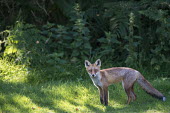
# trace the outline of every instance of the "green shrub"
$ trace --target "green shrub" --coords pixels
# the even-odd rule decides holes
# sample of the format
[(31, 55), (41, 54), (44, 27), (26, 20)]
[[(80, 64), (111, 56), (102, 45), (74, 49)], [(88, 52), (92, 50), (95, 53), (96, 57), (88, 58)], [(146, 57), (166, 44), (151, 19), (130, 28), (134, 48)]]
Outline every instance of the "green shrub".
[[(163, 66), (166, 64), (169, 64), (169, 49), (170, 51), (168, 38), (170, 31), (170, 19), (169, 11), (167, 5), (170, 3), (166, 2), (158, 1), (157, 2), (147, 1), (144, 1), (137, 2), (126, 1), (114, 2), (105, 2), (99, 7), (101, 8), (96, 7), (92, 7), (91, 10), (98, 11), (94, 14), (99, 16), (90, 16), (95, 20), (100, 16), (100, 18), (104, 18), (104, 20), (110, 20), (106, 25), (105, 22), (100, 23), (104, 29), (107, 26), (109, 26), (109, 30), (105, 29), (102, 35), (98, 37), (96, 42), (94, 44), (96, 49), (94, 51), (103, 59), (109, 59), (114, 61), (112, 62), (123, 62), (127, 66), (133, 67), (146, 66), (152, 66), (155, 70), (159, 70)], [(96, 22), (94, 26), (95, 26), (96, 30), (100, 29), (100, 25)], [(94, 36), (98, 36), (98, 34), (93, 34)]]
[(47, 51), (46, 52), (45, 45), (45, 37), (44, 37), (40, 35), (40, 31), (32, 25), (28, 24), (24, 24), (21, 22), (17, 22), (15, 26), (15, 27), (10, 30), (8, 30), (9, 35), (5, 38), (6, 41), (5, 46), (6, 44), (6, 48), (4, 52), (4, 57), (8, 57), (8, 58), (13, 60), (18, 63), (21, 63), (27, 65), (34, 65), (42, 63), (43, 65), (45, 55)]
[[(170, 27), (170, 17), (168, 7), (163, 6), (168, 6), (169, 2), (164, 2), (157, 0), (157, 2), (150, 0), (143, 0), (141, 1), (119, 1), (115, 2), (101, 1), (95, 5), (93, 4), (88, 7), (84, 8), (79, 4), (72, 2), (69, 7), (69, 11), (65, 11), (69, 21), (68, 23), (64, 25), (54, 23), (47, 22), (47, 24), (42, 24), (38, 26), (21, 22), (17, 22), (12, 29), (1, 32), (0, 42), (2, 50), (1, 55), (4, 59), (8, 58), (9, 61), (13, 61), (18, 64), (23, 64), (29, 67), (28, 70), (33, 70), (34, 76), (30, 76), (29, 79), (31, 81), (43, 78), (42, 81), (46, 79), (55, 79), (64, 78), (68, 76), (76, 75), (76, 73), (67, 73), (67, 65), (71, 67), (71, 65), (75, 66), (74, 63), (80, 65), (86, 59), (93, 60), (99, 58), (105, 63), (109, 62), (109, 64), (117, 64), (120, 66), (126, 66), (136, 68), (142, 68), (149, 67), (157, 71), (161, 70), (165, 67), (167, 68), (169, 64), (170, 49), (169, 45)], [(42, 73), (41, 76), (36, 73)]]
[[(9, 35), (3, 38), (6, 46), (3, 56), (3, 58), (7, 58), (9, 61), (13, 61), (18, 64), (22, 64), (28, 66), (28, 69), (35, 74), (30, 75), (36, 75), (34, 76), (29, 76), (29, 81), (37, 80), (38, 79), (43, 78), (42, 81), (46, 79), (55, 79), (57, 74), (59, 76), (61, 72), (63, 77), (68, 74), (63, 74), (64, 71), (66, 71), (64, 64), (68, 63), (68, 61), (75, 62), (80, 59), (84, 59), (90, 57), (91, 55), (91, 51), (90, 38), (89, 32), (90, 32), (86, 26), (86, 21), (83, 16), (83, 12), (80, 11), (78, 4), (76, 4), (71, 15), (70, 16), (73, 23), (72, 26), (67, 26), (57, 25), (50, 23), (48, 23), (40, 30), (33, 25), (29, 24), (25, 24), (22, 22), (17, 22), (15, 26), (10, 30), (5, 31)], [(41, 77), (40, 74), (36, 74), (37, 73), (42, 73)], [(77, 18), (72, 18), (72, 17), (76, 17)]]
[(49, 24), (43, 26), (42, 34), (48, 37), (48, 43), (47, 41), (50, 50), (54, 52), (55, 51), (56, 51), (62, 54), (64, 58), (66, 58), (74, 60), (83, 59), (91, 57), (92, 53), (91, 54), (92, 49), (90, 41), (91, 37), (90, 36), (88, 27), (85, 26), (88, 24), (85, 18), (84, 19), (84, 14), (80, 9), (78, 4), (74, 4), (76, 5), (73, 8), (71, 13), (70, 14), (70, 20), (72, 23), (72, 24), (67, 26), (57, 25), (51, 23), (47, 23)]

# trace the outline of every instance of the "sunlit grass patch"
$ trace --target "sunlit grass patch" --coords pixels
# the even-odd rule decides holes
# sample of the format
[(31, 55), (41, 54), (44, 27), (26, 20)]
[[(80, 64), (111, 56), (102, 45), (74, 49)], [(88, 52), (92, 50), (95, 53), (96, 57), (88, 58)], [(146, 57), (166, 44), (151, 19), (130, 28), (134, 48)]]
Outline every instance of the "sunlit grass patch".
[[(13, 105), (4, 103), (3, 108), (1, 107), (2, 108), (2, 112), (5, 112), (3, 111), (7, 112), (14, 112), (14, 111), (19, 113), (20, 111), (21, 110), (15, 107), (17, 106)], [(4, 109), (5, 110), (3, 110), (3, 109)]]
[[(76, 81), (67, 81), (63, 82), (59, 81), (55, 81), (44, 83), (43, 83), (36, 85), (23, 84), (5, 83), (1, 83), (2, 89), (1, 87), (0, 94), (0, 111), (5, 112), (15, 112), (15, 111), (19, 113), (21, 112), (40, 113), (44, 113), (51, 112), (49, 113), (59, 112), (57, 113), (64, 112), (73, 112), (71, 113), (80, 112), (80, 113), (95, 112), (99, 113), (106, 112), (119, 112), (140, 112), (138, 113), (147, 112), (167, 112), (170, 110), (169, 105), (170, 101), (163, 102), (152, 97), (145, 93), (139, 86), (135, 86), (135, 91), (137, 95), (137, 100), (133, 102), (129, 105), (126, 104), (126, 100), (127, 98), (125, 93), (123, 89), (122, 88), (121, 84), (117, 84), (114, 86), (110, 86), (109, 91), (109, 106), (106, 107), (101, 104), (99, 98), (99, 93), (97, 89), (90, 80), (85, 80), (80, 82)], [(160, 82), (161, 85), (165, 83), (169, 82), (168, 78), (167, 80)], [(164, 92), (168, 99), (170, 96), (165, 90)], [(157, 84), (158, 89), (160, 86)]]
[(15, 83), (19, 82), (21, 83), (22, 81), (22, 83), (26, 81), (28, 73), (30, 73), (26, 70), (28, 69), (23, 65), (17, 65), (14, 63), (9, 62), (5, 60), (1, 60), (0, 58), (0, 76), (1, 80), (2, 80)]
[[(107, 107), (101, 104), (100, 102), (98, 89), (94, 86), (90, 78), (86, 77), (80, 77), (77, 79), (51, 80), (47, 82), (38, 82), (42, 80), (36, 79), (34, 80), (35, 84), (30, 84), (26, 81), (28, 74), (37, 74), (35, 73), (29, 72), (23, 67), (19, 65), (11, 64), (4, 61), (4, 65), (0, 65), (0, 112), (7, 113), (61, 113), (65, 112), (72, 113), (78, 112), (79, 113), (119, 113), (136, 112), (141, 113), (148, 112), (146, 113), (161, 112), (170, 112), (170, 99), (169, 101), (170, 95), (170, 78), (159, 78), (152, 80), (148, 80), (152, 85), (166, 96), (167, 100), (164, 102), (160, 100), (154, 98), (144, 92), (141, 87), (136, 83), (134, 89), (137, 96), (137, 99), (129, 105), (126, 104), (127, 98), (126, 94), (123, 88), (121, 83), (115, 84), (109, 87), (109, 104)], [(70, 69), (71, 72), (76, 70)], [(37, 73), (41, 77), (41, 73)], [(5, 66), (7, 66), (7, 70), (6, 71)], [(15, 72), (13, 70), (15, 66)], [(33, 76), (35, 75), (30, 75)]]
[(68, 111), (72, 111), (72, 112), (76, 110), (76, 105), (73, 104), (66, 100), (61, 100), (58, 104), (57, 106), (61, 108), (63, 109), (61, 110)]

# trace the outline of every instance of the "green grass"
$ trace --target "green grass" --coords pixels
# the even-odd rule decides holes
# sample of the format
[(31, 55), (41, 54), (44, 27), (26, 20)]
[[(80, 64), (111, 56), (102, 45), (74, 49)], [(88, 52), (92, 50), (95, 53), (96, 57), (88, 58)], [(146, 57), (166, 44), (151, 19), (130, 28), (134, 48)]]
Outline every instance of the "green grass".
[(108, 108), (100, 104), (98, 92), (97, 90), (89, 80), (81, 81), (82, 82), (74, 81), (70, 81), (64, 82), (54, 81), (41, 84), (37, 85), (31, 85), (23, 83), (16, 83), (18, 84), (6, 82), (1, 81), (0, 86), (1, 84), (0, 91), (0, 112), (7, 113), (40, 113), (71, 112), (79, 112), (83, 113), (90, 112), (98, 112), (96, 113), (103, 112), (170, 112), (169, 104), (170, 106), (170, 95), (168, 91), (170, 88), (169, 84), (170, 80), (168, 79), (164, 80), (159, 80), (152, 81), (152, 84), (158, 89), (166, 95), (168, 101), (163, 102), (152, 97), (147, 94), (140, 88), (136, 84), (135, 91), (137, 95), (137, 100), (128, 105), (125, 104), (126, 100), (126, 96), (120, 84), (114, 86), (110, 86), (109, 90), (110, 98)]
[[(144, 112), (149, 113), (153, 113), (158, 112), (156, 113), (169, 112), (170, 110), (170, 106), (169, 108), (170, 102), (170, 78), (158, 78), (154, 80), (149, 80), (153, 86), (165, 95), (168, 101), (163, 102), (152, 97), (144, 92), (139, 86), (140, 85), (135, 85), (135, 92), (137, 95), (137, 100), (133, 102), (129, 105), (126, 105), (126, 101), (127, 97), (122, 87), (121, 83), (116, 84), (109, 87), (109, 106), (106, 107), (100, 104), (98, 91), (88, 76), (87, 73), (82, 76), (87, 76), (82, 79), (68, 80), (63, 81), (59, 80), (56, 81), (52, 80), (47, 82), (36, 84), (31, 84), (26, 82), (26, 78), (28, 73), (24, 66), (17, 65), (7, 65), (8, 63), (1, 62), (0, 69), (1, 73), (0, 74), (0, 113), (67, 113), (65, 112), (72, 113), (100, 113), (104, 112), (109, 113), (120, 113), (135, 112), (142, 113)], [(5, 70), (4, 66), (8, 67), (9, 66), (13, 69), (15, 66), (15, 71), (10, 70), (9, 68)]]

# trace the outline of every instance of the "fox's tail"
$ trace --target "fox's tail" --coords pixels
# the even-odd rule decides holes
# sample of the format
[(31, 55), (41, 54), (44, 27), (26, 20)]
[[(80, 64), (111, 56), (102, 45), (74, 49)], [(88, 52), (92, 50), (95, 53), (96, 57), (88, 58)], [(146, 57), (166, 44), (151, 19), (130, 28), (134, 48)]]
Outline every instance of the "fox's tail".
[(151, 85), (143, 76), (140, 76), (137, 80), (137, 81), (142, 88), (149, 94), (154, 97), (163, 100), (161, 101), (166, 101), (166, 97), (160, 92)]

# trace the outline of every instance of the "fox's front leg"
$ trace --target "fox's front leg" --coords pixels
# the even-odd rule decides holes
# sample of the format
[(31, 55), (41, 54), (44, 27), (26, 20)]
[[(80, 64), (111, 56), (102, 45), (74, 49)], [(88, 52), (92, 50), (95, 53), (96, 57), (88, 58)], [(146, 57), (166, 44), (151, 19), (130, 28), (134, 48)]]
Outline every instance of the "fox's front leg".
[(101, 104), (104, 104), (104, 93), (103, 89), (99, 86), (98, 87), (100, 96), (100, 100)]
[(108, 104), (108, 86), (106, 86), (103, 88), (104, 94), (104, 105), (107, 106)]

